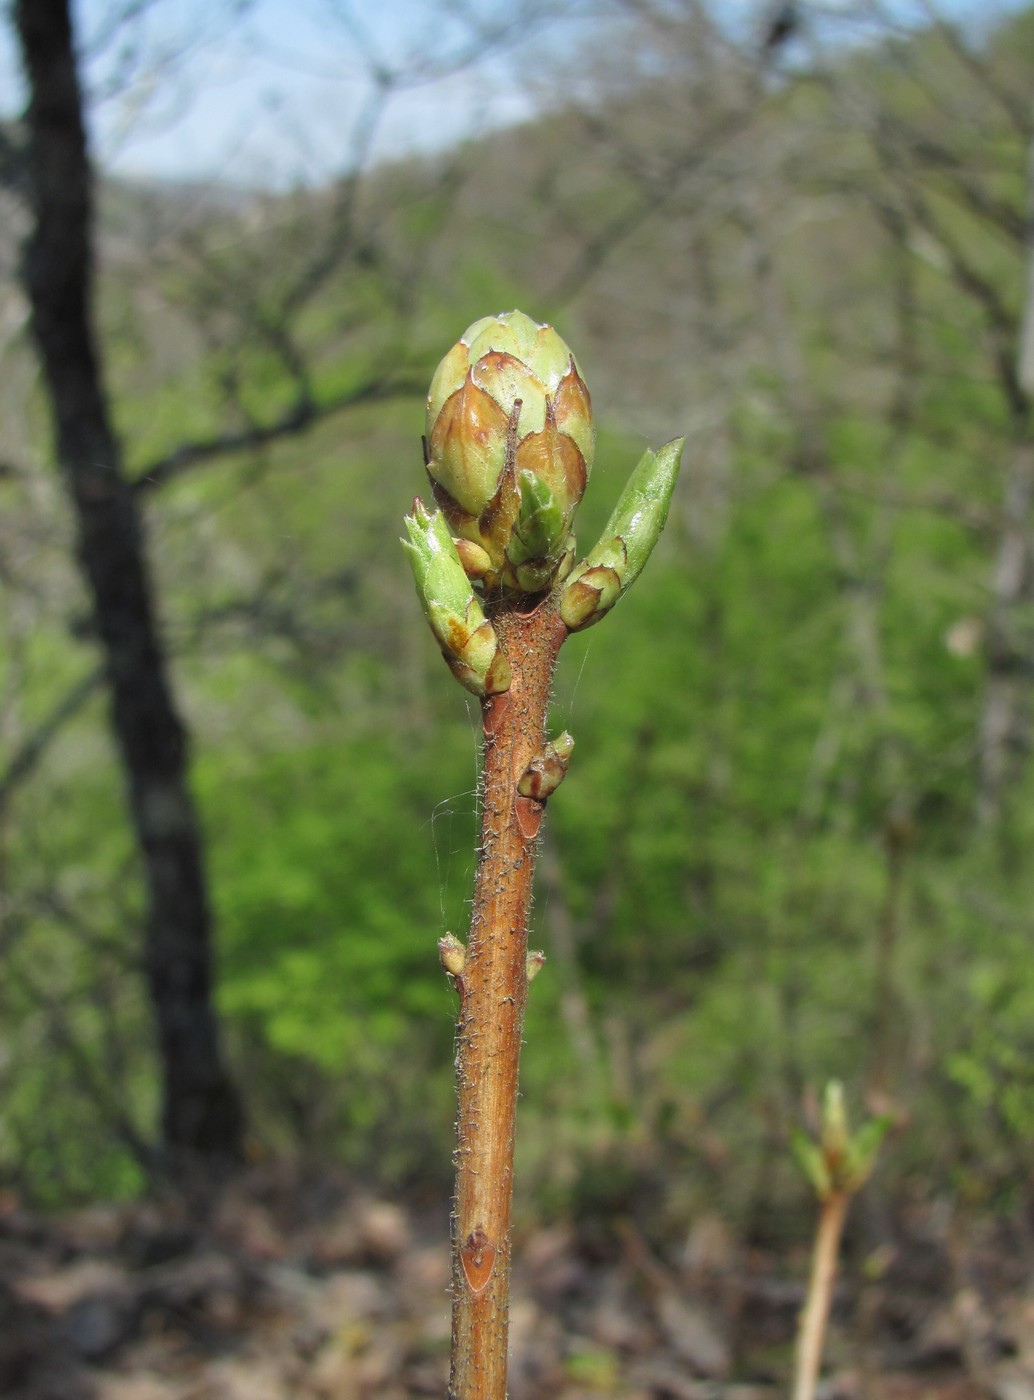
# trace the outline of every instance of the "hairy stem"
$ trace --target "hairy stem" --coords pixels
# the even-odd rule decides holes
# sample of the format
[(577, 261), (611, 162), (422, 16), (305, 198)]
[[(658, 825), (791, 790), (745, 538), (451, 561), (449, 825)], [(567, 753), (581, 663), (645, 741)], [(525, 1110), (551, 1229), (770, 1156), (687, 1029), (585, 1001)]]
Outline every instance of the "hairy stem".
[(843, 1226), (850, 1197), (848, 1191), (834, 1190), (822, 1203), (813, 1256), (808, 1295), (801, 1318), (797, 1346), (793, 1400), (813, 1400), (821, 1363), (826, 1326), (831, 1304)]
[(528, 615), (502, 610), (491, 619), (513, 674), (510, 689), (483, 702), (484, 745), (481, 838), (470, 934), (462, 975), (455, 978), (461, 999), (457, 1033), (458, 1112), (453, 1252), (453, 1321), (449, 1400), (505, 1400), (510, 1266), (510, 1225), (519, 1055), (527, 990), (527, 940), (535, 857), (535, 840), (544, 804), (519, 795), (516, 786), (528, 765), (544, 746), (546, 714), (555, 660), (567, 631), (550, 599)]

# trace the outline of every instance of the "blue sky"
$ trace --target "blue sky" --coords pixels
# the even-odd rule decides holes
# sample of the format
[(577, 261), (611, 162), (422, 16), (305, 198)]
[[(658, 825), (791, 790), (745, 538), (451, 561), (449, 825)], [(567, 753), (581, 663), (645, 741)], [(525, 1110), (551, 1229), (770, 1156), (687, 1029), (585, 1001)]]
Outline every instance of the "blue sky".
[[(110, 35), (128, 0), (75, 0), (77, 26), (93, 96), (91, 132), (95, 153), (103, 165), (122, 174), (179, 178), (230, 178), (242, 183), (285, 184), (322, 179), (348, 161), (354, 129), (370, 99), (369, 61), (400, 70), (429, 61), (447, 69), (469, 41), (470, 29), (447, 18), (448, 5), (423, 0), (348, 0), (359, 22), (350, 27), (345, 0), (154, 0), (141, 18)], [(480, 126), (518, 120), (532, 111), (531, 99), (514, 73), (514, 56), (499, 56), (486, 64), (400, 87), (384, 110), (375, 137), (375, 152), (392, 154), (444, 145)], [(23, 99), (10, 26), (0, 32), (0, 112), (14, 115)], [(510, 8), (495, 0), (465, 0), (465, 8), (488, 24), (501, 22)]]
[[(448, 17), (461, 7), (487, 24), (500, 23), (515, 7), (516, 0), (151, 0), (138, 20), (120, 26), (116, 22), (131, 0), (75, 0), (77, 22), (93, 96), (91, 126), (94, 151), (104, 166), (124, 175), (186, 179), (221, 179), (245, 185), (281, 186), (320, 181), (350, 162), (358, 123), (370, 100), (369, 62), (398, 69), (434, 59), (446, 68), (469, 38), (469, 30)], [(373, 137), (373, 154), (396, 154), (444, 145), (482, 127), (521, 119), (534, 109), (535, 92), (522, 78), (521, 59), (533, 70), (536, 40), (554, 54), (571, 50), (586, 21), (577, 16), (592, 0), (551, 0), (549, 30), (532, 28), (527, 46), (435, 80), (404, 86), (383, 110)], [(23, 100), (10, 26), (0, 25), (0, 112), (14, 115)], [(999, 6), (996, 0), (941, 0), (940, 10), (972, 18)], [(764, 13), (766, 0), (724, 0), (718, 11), (738, 21)], [(898, 11), (922, 11), (922, 0), (890, 0)], [(825, 10), (843, 8), (850, 0), (826, 0)]]

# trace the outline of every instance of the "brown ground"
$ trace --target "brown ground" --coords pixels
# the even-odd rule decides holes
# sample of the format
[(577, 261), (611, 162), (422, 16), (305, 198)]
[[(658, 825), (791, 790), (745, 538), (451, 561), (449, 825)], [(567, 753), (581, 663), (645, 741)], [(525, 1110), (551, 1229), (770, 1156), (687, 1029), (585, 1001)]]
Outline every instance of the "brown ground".
[[(445, 1395), (448, 1343), (448, 1262), (443, 1219), (429, 1225), (397, 1205), (363, 1196), (324, 1176), (305, 1182), (295, 1173), (265, 1169), (223, 1190), (203, 1208), (174, 1200), (96, 1207), (46, 1221), (0, 1200), (0, 1396), (13, 1400), (384, 1400)], [(559, 1225), (520, 1236), (513, 1308), (510, 1400), (781, 1400), (787, 1393), (795, 1318), (801, 1303), (805, 1258), (781, 1261), (737, 1244), (716, 1218), (703, 1218), (671, 1257), (663, 1260), (630, 1225), (616, 1224), (589, 1236)], [(926, 1221), (905, 1246), (879, 1251), (844, 1271), (827, 1351), (827, 1373), (819, 1396), (849, 1400), (1034, 1400), (1034, 1264), (1010, 1237), (985, 1225), (952, 1246)]]

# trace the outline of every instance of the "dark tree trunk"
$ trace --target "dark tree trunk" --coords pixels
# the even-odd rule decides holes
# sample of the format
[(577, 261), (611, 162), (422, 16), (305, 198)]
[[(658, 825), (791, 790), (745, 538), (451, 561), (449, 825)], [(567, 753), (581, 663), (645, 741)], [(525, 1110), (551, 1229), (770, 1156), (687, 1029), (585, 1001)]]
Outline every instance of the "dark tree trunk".
[(173, 703), (152, 600), (141, 521), (122, 468), (120, 449), (110, 422), (91, 321), (92, 263), (92, 184), (68, 0), (16, 0), (15, 13), (29, 86), (27, 171), (36, 223), (25, 247), (23, 274), (52, 410), (58, 459), (75, 508), (78, 560), (88, 586), (110, 686), (113, 725), (126, 777), (131, 811), (142, 856), (148, 895), (146, 966), (158, 1033), (163, 1079), (162, 1136), (170, 1152), (237, 1155), (243, 1127), (239, 1101), (223, 1065), (212, 1001), (210, 921), (198, 825), (187, 784), (187, 740)]

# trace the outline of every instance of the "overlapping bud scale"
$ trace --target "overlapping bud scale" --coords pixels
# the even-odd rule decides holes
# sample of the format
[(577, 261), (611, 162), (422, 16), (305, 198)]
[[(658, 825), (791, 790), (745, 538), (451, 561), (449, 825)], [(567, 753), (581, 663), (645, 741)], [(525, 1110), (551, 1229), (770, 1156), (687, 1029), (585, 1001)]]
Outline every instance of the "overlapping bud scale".
[(434, 375), (427, 402), (426, 456), (434, 497), (458, 543), (459, 556), (469, 576), (480, 580), (486, 593), (534, 594), (548, 587), (574, 556), (568, 532), (592, 467), (594, 432), (589, 394), (570, 349), (555, 331), (516, 311), (475, 321), (443, 359)]

